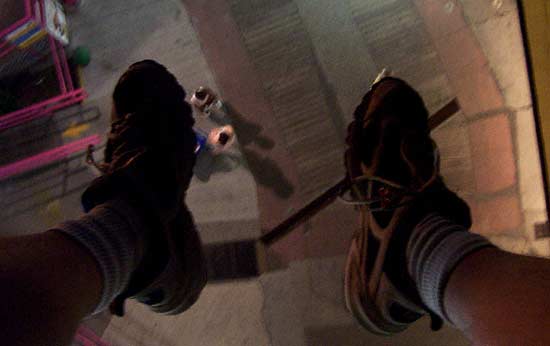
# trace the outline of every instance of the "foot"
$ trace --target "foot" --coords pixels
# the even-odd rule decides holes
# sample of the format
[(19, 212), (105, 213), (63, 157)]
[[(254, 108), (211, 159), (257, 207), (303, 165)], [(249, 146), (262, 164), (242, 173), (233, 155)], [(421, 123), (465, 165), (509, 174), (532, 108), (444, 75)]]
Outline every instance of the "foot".
[(144, 61), (131, 66), (118, 82), (113, 97), (115, 106), (111, 128), (105, 152), (105, 163), (100, 165), (103, 175), (94, 181), (81, 197), (85, 211), (116, 197), (124, 200), (137, 210), (146, 231), (139, 235), (137, 250), (139, 260), (126, 288), (114, 301), (110, 308), (113, 313), (122, 316), (124, 300), (131, 297), (150, 306), (153, 311), (170, 314), (177, 314), (189, 308), (196, 300), (206, 282), (206, 269), (201, 243), (190, 212), (185, 204), (185, 194), (192, 176), (195, 159), (196, 139), (192, 127), (191, 107), (184, 101), (185, 92), (174, 77), (160, 64), (150, 61)]
[[(382, 335), (391, 335), (402, 331), (425, 314), (430, 313), (419, 297), (417, 289), (407, 270), (406, 249), (412, 230), (427, 214), (435, 212), (467, 227), (471, 224), (469, 208), (463, 201), (446, 187), (439, 175), (438, 155), (435, 143), (431, 140), (427, 126), (427, 112), (419, 95), (403, 81), (393, 78), (382, 78), (365, 97), (355, 112), (355, 121), (350, 125), (348, 139), (347, 166), (349, 177), (352, 182), (351, 196), (361, 215), (361, 225), (352, 239), (345, 270), (345, 297), (347, 308), (362, 326), (374, 333)], [(440, 321), (432, 314), (435, 328)]]

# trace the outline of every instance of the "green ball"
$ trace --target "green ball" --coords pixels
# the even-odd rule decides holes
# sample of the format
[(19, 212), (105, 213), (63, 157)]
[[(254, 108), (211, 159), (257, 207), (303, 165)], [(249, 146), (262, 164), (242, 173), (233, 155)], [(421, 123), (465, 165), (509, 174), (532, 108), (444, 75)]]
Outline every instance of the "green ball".
[(77, 65), (82, 66), (86, 66), (90, 63), (91, 59), (91, 55), (89, 49), (85, 47), (81, 46), (80, 46), (75, 49), (75, 50), (73, 54), (73, 60)]

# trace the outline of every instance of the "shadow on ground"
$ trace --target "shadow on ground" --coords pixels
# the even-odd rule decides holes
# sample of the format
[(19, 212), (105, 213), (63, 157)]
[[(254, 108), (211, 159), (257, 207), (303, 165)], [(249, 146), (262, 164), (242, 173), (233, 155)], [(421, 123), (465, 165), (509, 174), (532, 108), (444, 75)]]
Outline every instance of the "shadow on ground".
[[(85, 153), (81, 152), (59, 161), (7, 179), (0, 182), (0, 215), (5, 218), (11, 218), (42, 207), (46, 207), (61, 198), (76, 193), (82, 192), (93, 177), (88, 167), (83, 164)], [(51, 117), (46, 118), (3, 131), (0, 135), (0, 149), (4, 154), (0, 160), (0, 165), (5, 165), (53, 148), (74, 140), (88, 133), (93, 130), (93, 126), (101, 117), (101, 113), (98, 107), (91, 107), (87, 108), (73, 107)]]

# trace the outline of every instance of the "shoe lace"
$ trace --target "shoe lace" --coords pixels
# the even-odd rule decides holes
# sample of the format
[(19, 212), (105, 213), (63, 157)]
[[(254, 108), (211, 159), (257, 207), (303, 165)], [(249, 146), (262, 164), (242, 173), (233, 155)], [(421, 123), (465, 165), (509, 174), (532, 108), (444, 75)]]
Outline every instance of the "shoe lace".
[[(439, 152), (437, 146), (433, 144), (434, 156), (432, 175), (419, 188), (412, 188), (404, 186), (396, 182), (371, 174), (365, 174), (350, 179), (350, 183), (348, 188), (341, 191), (338, 197), (343, 203), (361, 207), (367, 211), (373, 212), (378, 211), (390, 211), (395, 210), (414, 201), (414, 198), (403, 198), (407, 196), (414, 197), (419, 196), (436, 182), (439, 175)], [(410, 168), (413, 175), (415, 173), (413, 165), (404, 152), (401, 152), (402, 158)]]
[[(109, 134), (105, 151), (105, 161), (100, 163), (95, 160), (94, 155), (96, 148), (94, 145), (88, 145), (86, 153), (86, 163), (95, 167), (101, 173), (106, 174), (116, 167), (112, 167), (113, 165), (122, 166), (134, 159), (148, 149), (141, 141), (143, 136), (139, 126), (136, 122), (134, 114), (128, 114), (123, 119), (114, 121), (111, 125), (111, 129)], [(124, 160), (118, 160), (122, 158)]]
[(94, 157), (94, 153), (96, 149), (94, 145), (90, 144), (87, 148), (85, 162), (89, 165), (91, 165), (95, 167), (98, 171), (102, 173), (106, 173), (106, 164), (97, 162)]

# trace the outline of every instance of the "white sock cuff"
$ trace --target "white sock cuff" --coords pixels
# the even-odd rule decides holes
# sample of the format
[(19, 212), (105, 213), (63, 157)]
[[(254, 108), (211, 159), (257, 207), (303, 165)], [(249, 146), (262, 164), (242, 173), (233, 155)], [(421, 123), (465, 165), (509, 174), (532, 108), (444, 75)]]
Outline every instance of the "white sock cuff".
[(79, 220), (68, 221), (56, 226), (54, 230), (63, 232), (79, 243), (90, 252), (97, 263), (103, 278), (103, 285), (101, 297), (92, 314), (96, 314), (106, 309), (113, 299), (124, 290), (136, 265), (136, 249), (138, 233), (141, 228), (138, 215), (125, 201), (115, 200), (97, 206)]
[(449, 323), (453, 324), (445, 310), (444, 303), (444, 292), (451, 274), (459, 263), (470, 254), (480, 249), (493, 246), (487, 239), (477, 234), (471, 233), (465, 228), (435, 214), (431, 214), (422, 220), (414, 229), (407, 247), (407, 260), (409, 273), (416, 284), (420, 296), (424, 304), (431, 310)]

